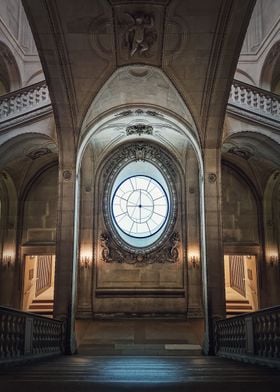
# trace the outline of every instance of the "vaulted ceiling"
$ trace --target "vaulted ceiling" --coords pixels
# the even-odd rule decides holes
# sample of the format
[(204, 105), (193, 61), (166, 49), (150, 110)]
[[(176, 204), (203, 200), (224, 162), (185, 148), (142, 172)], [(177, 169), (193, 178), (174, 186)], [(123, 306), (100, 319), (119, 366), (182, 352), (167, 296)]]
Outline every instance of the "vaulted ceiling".
[[(192, 115), (198, 131), (202, 147), (215, 148), (220, 146), (225, 112), (230, 87), (243, 40), (255, 0), (156, 0), (150, 1), (126, 0), (51, 0), (22, 0), (31, 25), (51, 94), (58, 130), (58, 138), (63, 150), (74, 150), (77, 145), (82, 123), (90, 105), (106, 81), (121, 67), (126, 66), (137, 67), (136, 74), (143, 71), (144, 76), (146, 66), (159, 68), (166, 75), (171, 87), (176, 88)], [(138, 84), (134, 92), (134, 100), (137, 101), (137, 91), (143, 87)], [(120, 104), (130, 103), (122, 100), (122, 91), (119, 90)], [(143, 104), (143, 90), (139, 97), (139, 104)], [(154, 106), (158, 107), (158, 101), (155, 93)], [(114, 99), (114, 105), (118, 104), (118, 99)]]

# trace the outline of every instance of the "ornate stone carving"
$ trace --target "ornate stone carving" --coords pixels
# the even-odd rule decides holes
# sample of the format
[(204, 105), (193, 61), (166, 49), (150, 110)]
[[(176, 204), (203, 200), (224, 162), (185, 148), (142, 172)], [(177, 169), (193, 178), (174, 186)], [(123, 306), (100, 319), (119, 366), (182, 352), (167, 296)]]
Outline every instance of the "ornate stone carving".
[(163, 117), (163, 115), (155, 111), (147, 110), (146, 113), (147, 114), (154, 117)]
[(163, 114), (160, 113), (155, 111), (149, 110), (144, 111), (144, 110), (139, 108), (134, 110), (126, 110), (119, 113), (115, 114), (115, 117), (125, 117), (134, 114), (139, 116), (142, 115), (147, 115), (155, 117), (164, 117)]
[(115, 154), (113, 156), (110, 160), (104, 172), (104, 176), (107, 177), (111, 172), (122, 164), (127, 164), (131, 160), (145, 160), (153, 162), (155, 164), (160, 162), (161, 169), (166, 168), (174, 180), (177, 178), (177, 174), (174, 168), (171, 160), (164, 152), (161, 148), (149, 144), (141, 143), (126, 145)]
[(149, 11), (144, 4), (138, 2), (121, 2), (113, 6), (114, 11), (115, 27), (116, 56), (118, 65), (133, 64), (148, 64), (156, 66), (160, 66), (162, 62), (161, 54), (162, 52), (163, 31), (165, 22), (165, 4), (161, 4), (157, 1), (149, 5)]
[(137, 134), (140, 136), (144, 134), (148, 135), (152, 135), (153, 133), (153, 127), (149, 125), (139, 123), (139, 124), (134, 125), (126, 127), (126, 133), (128, 136), (131, 135)]
[(70, 170), (67, 170), (63, 171), (63, 177), (65, 181), (69, 181), (72, 177), (72, 174)]
[(208, 179), (209, 183), (215, 183), (217, 179), (217, 177), (215, 173), (209, 173), (208, 175)]
[(131, 110), (125, 110), (127, 111), (123, 111), (114, 115), (117, 117), (125, 117), (130, 115), (134, 112)]
[(126, 12), (125, 14), (127, 22), (127, 27), (124, 34), (124, 39), (125, 47), (127, 47), (130, 58), (136, 54), (140, 56), (144, 55), (149, 52), (150, 48), (155, 42), (157, 39), (157, 33), (154, 26), (154, 16), (139, 12), (133, 14)]
[(174, 232), (170, 237), (166, 244), (162, 246), (159, 250), (155, 251), (147, 251), (141, 250), (129, 251), (120, 247), (108, 233), (102, 233), (100, 237), (101, 255), (101, 260), (107, 263), (121, 263), (143, 265), (157, 263), (175, 263), (179, 261), (179, 249), (180, 237), (178, 232)]
[(26, 154), (27, 157), (33, 160), (35, 160), (43, 156), (51, 153), (51, 150), (49, 148), (43, 147), (35, 150), (33, 150)]
[[(159, 169), (165, 177), (170, 187), (170, 195), (172, 200), (168, 225), (167, 229), (159, 239), (159, 240), (145, 249), (150, 252), (155, 251), (160, 251), (170, 236), (174, 228), (177, 216), (177, 198), (175, 185), (178, 177), (178, 173), (174, 166), (174, 162), (170, 156), (159, 146), (144, 142), (125, 144), (111, 155), (104, 168), (103, 175), (105, 184), (104, 201), (104, 215), (105, 225), (112, 238), (117, 246), (118, 249), (123, 249), (130, 254), (135, 254), (135, 248), (129, 245), (118, 235), (112, 222), (112, 218), (110, 208), (110, 195), (112, 185), (117, 174), (127, 165), (131, 162), (138, 161), (146, 161), (151, 163)], [(174, 245), (174, 247), (171, 254), (165, 254), (164, 258), (174, 259), (175, 249), (175, 244), (171, 243), (170, 248)], [(138, 250), (137, 254), (138, 259), (142, 257)], [(117, 256), (111, 255), (112, 260)], [(159, 254), (154, 257), (161, 257)], [(171, 241), (175, 242), (175, 238)], [(143, 255), (143, 259), (147, 256)], [(124, 259), (122, 255), (120, 259)]]
[(229, 154), (230, 153), (238, 156), (246, 160), (250, 159), (253, 155), (253, 153), (252, 152), (248, 150), (243, 148), (233, 147), (228, 150)]

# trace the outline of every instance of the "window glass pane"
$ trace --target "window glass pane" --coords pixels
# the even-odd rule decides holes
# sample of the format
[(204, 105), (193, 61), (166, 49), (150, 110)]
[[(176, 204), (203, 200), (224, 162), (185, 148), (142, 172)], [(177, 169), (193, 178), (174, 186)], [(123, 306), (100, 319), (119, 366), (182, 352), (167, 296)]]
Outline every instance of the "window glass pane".
[(112, 199), (112, 207), (113, 217), (117, 225), (121, 231), (130, 236), (141, 238), (153, 235), (161, 229), (167, 219), (169, 207), (169, 202), (165, 191), (159, 182), (147, 176), (141, 175), (136, 175), (126, 179), (118, 186)]

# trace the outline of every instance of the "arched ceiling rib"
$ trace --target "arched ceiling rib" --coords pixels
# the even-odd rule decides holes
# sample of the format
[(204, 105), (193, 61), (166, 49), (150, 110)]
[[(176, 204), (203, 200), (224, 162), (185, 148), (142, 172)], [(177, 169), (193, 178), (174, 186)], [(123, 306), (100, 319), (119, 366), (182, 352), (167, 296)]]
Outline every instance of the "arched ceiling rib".
[(180, 0), (134, 1), (126, 2), (119, 0), (85, 0), (81, 3), (74, 0), (63, 1), (23, 0), (25, 9), (31, 25), (49, 85), (60, 135), (60, 142), (67, 143), (67, 149), (75, 146), (84, 116), (97, 93), (106, 81), (118, 67), (133, 64), (142, 64), (160, 67), (174, 84), (191, 112), (200, 134), (202, 145), (209, 148), (215, 148), (220, 142), (225, 111), (230, 86), (247, 26), (255, 0)]

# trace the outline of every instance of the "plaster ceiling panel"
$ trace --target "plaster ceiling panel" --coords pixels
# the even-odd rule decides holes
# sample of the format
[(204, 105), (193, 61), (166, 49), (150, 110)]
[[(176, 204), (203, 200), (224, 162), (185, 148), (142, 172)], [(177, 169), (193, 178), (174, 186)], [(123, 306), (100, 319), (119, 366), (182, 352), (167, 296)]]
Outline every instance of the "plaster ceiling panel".
[(112, 15), (112, 9), (110, 5), (107, 1), (84, 1), (80, 3), (72, 0), (67, 8), (62, 0), (57, 2), (57, 11), (61, 18), (63, 31), (65, 48), (67, 52), (67, 57), (71, 65), (71, 74), (75, 93), (78, 116), (80, 122), (89, 104), (93, 97), (112, 72), (116, 65), (115, 57), (114, 29)]
[(115, 108), (121, 105), (142, 104), (161, 107), (172, 111), (177, 115), (185, 119), (191, 124), (193, 124), (192, 118), (188, 110), (183, 101), (171, 82), (159, 69), (147, 66), (129, 66), (118, 69), (107, 82), (100, 91), (91, 105), (84, 123), (85, 127), (96, 117), (102, 113), (104, 113), (112, 108)]
[[(228, 92), (251, 11), (255, 0), (210, 0), (130, 1), (83, 0), (81, 3), (74, 0), (63, 1), (23, 0), (42, 60), (45, 73), (49, 85), (59, 131), (65, 133), (59, 140), (62, 146), (64, 140), (69, 139), (72, 131), (72, 150), (78, 139), (78, 133), (85, 114), (93, 99), (118, 66), (133, 64), (147, 64), (162, 68), (181, 95), (199, 128), (204, 145), (210, 148), (217, 147), (220, 142)], [(131, 103), (136, 96), (134, 90), (142, 90), (148, 104), (152, 99), (155, 106), (160, 99), (162, 90), (157, 86), (153, 91), (145, 84), (135, 82), (135, 88), (129, 85), (124, 94), (120, 89), (117, 93), (121, 96), (118, 102), (122, 103), (127, 92), (131, 93)]]

